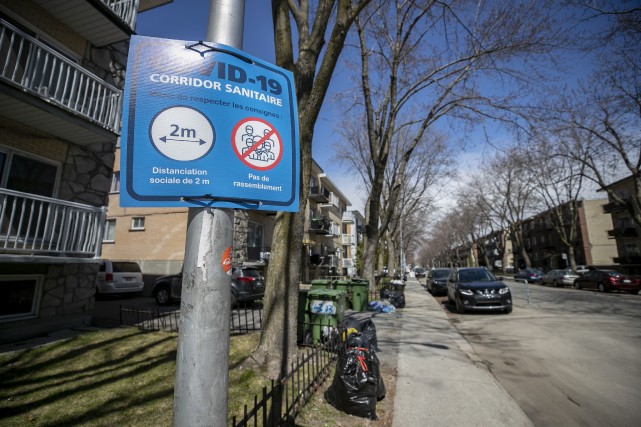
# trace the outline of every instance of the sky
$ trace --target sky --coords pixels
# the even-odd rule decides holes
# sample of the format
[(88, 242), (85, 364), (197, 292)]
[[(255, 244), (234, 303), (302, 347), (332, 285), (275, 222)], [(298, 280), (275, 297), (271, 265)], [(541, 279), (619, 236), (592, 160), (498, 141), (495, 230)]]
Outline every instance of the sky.
[[(204, 40), (207, 30), (210, 0), (174, 0), (173, 3), (140, 13), (137, 20), (136, 31), (137, 35), (189, 41)], [(345, 70), (336, 69), (333, 84), (327, 97), (316, 125), (313, 146), (313, 157), (331, 180), (350, 201), (353, 209), (364, 213), (364, 194), (354, 176), (348, 173), (346, 165), (339, 164), (334, 157), (332, 146), (336, 132), (334, 123), (338, 121), (339, 113), (332, 106), (331, 91), (340, 85), (340, 80), (346, 81)], [(245, 18), (243, 42), (243, 51), (271, 63), (275, 63), (275, 54), (271, 13), (271, 0), (245, 0)]]

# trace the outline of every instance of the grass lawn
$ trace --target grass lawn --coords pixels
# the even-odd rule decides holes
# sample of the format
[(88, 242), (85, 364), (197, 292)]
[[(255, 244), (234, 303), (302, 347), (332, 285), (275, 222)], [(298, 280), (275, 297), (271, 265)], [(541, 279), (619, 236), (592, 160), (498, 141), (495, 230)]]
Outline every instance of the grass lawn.
[[(73, 339), (24, 351), (0, 355), (0, 426), (155, 426), (171, 426), (177, 338), (178, 333), (156, 332), (142, 332), (135, 328), (119, 328), (84, 333)], [(229, 398), (229, 416), (242, 413), (242, 404), (252, 404), (253, 398), (270, 381), (251, 370), (242, 369), (242, 362), (257, 346), (259, 334), (240, 335), (231, 338), (230, 361)]]

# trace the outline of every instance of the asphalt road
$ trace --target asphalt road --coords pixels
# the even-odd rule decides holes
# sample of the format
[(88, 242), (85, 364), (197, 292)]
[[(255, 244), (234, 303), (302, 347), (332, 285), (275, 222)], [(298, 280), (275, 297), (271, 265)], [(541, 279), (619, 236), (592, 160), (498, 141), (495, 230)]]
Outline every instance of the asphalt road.
[(554, 288), (506, 281), (512, 290), (515, 306), (512, 314), (455, 314), (444, 298), (439, 297), (452, 322), (499, 381), (537, 427), (550, 426), (596, 426), (641, 426), (641, 296), (618, 293), (603, 293), (569, 288)]

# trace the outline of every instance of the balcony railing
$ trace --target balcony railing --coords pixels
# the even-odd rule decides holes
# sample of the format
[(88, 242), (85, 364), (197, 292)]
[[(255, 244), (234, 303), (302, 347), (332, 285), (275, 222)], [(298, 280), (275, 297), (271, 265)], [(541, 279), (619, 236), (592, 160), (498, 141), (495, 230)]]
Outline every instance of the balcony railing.
[(320, 205), (321, 208), (334, 208), (338, 210), (340, 209), (340, 200), (338, 196), (333, 193), (330, 193), (329, 199), (327, 203), (323, 204)]
[(350, 234), (342, 234), (342, 245), (351, 245), (355, 243), (355, 241), (354, 236), (353, 236)]
[(327, 217), (322, 217), (317, 219), (311, 219), (309, 229), (309, 231), (313, 231), (319, 234), (328, 234), (330, 231), (332, 223)]
[(620, 211), (625, 209), (624, 205), (618, 202), (614, 201), (613, 201), (606, 204), (602, 207), (604, 213), (612, 213)]
[(136, 27), (136, 22), (139, 0), (100, 0), (128, 25), (132, 29)]
[(330, 196), (330, 192), (326, 188), (318, 186), (314, 186), (310, 187), (309, 197), (313, 200), (317, 202), (321, 202), (325, 203), (329, 201)]
[(4, 189), (0, 189), (0, 254), (34, 255), (68, 257), (99, 257), (106, 214), (106, 207), (96, 207)]
[(0, 79), (15, 85), (32, 94), (42, 98), (53, 104), (77, 114), (115, 133), (119, 133), (122, 92), (46, 45), (24, 33), (7, 22), (0, 19), (0, 58), (4, 58), (4, 63), (0, 62)]

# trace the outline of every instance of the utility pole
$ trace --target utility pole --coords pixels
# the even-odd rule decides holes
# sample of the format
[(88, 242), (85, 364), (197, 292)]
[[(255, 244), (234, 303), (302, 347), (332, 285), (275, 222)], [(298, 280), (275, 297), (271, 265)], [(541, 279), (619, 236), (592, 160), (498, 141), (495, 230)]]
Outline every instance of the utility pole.
[[(222, 427), (227, 425), (229, 350), (230, 343), (229, 330), (231, 295), (231, 252), (233, 241), (233, 209), (189, 208), (188, 225), (186, 240), (181, 301), (181, 319), (177, 354), (173, 425), (181, 427), (192, 427), (205, 426)], [(242, 50), (245, 4), (244, 0), (211, 0), (206, 41), (225, 44)]]

